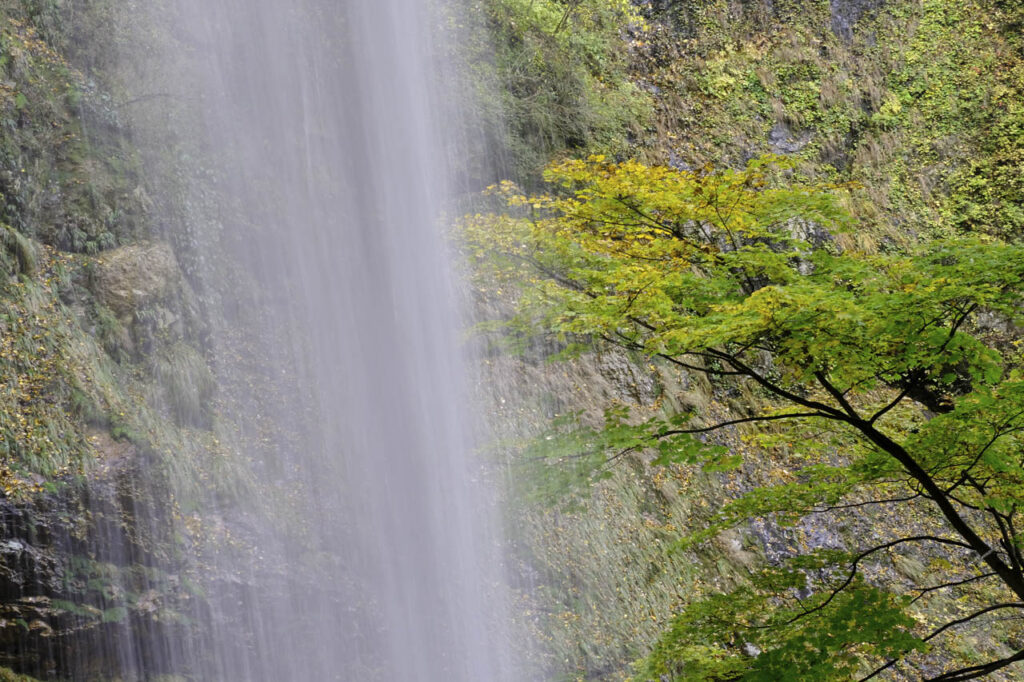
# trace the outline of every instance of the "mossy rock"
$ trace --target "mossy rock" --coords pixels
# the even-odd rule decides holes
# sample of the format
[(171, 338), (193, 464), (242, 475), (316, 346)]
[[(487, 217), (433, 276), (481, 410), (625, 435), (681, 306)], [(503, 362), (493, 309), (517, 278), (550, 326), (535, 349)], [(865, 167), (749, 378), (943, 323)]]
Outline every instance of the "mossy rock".
[(30, 276), (36, 271), (37, 259), (35, 247), (30, 240), (9, 226), (0, 224), (0, 264), (13, 274), (21, 274)]
[(178, 343), (156, 353), (151, 362), (152, 375), (160, 390), (161, 402), (168, 410), (179, 425), (209, 428), (211, 421), (211, 413), (210, 406), (216, 387), (215, 379), (205, 359), (193, 348), (183, 343)]
[(119, 317), (128, 317), (147, 306), (163, 301), (176, 291), (181, 279), (181, 273), (173, 251), (168, 244), (161, 242), (152, 242), (130, 245), (103, 253), (97, 260), (94, 288), (97, 299)]

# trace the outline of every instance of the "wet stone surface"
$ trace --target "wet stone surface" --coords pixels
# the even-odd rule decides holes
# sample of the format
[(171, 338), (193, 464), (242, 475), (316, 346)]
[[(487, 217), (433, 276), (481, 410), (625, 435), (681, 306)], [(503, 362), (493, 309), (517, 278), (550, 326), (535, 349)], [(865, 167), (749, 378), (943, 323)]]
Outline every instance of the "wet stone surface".
[(831, 0), (830, 4), (832, 25), (832, 31), (838, 36), (847, 40), (852, 39), (854, 29), (864, 14), (879, 8), (885, 4), (885, 0)]

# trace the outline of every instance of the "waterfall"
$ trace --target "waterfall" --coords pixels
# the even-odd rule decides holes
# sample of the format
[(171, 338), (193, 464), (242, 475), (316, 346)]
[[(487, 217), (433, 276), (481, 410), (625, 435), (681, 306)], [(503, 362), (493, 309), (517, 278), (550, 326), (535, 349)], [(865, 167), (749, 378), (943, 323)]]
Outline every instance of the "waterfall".
[[(178, 30), (200, 72), (194, 85), (209, 158), (218, 160), (209, 180), (225, 204), (217, 208), (218, 234), (198, 237), (223, 257), (203, 256), (199, 280), (211, 299), (211, 346), (222, 388), (222, 419), (239, 425), (238, 442), (261, 444), (250, 458), (255, 491), (267, 490), (267, 500), (250, 500), (250, 511), (223, 511), (253, 546), (251, 564), (239, 563), (237, 554), (212, 555), (207, 604), (194, 618), (207, 622), (211, 634), (172, 666), (200, 680), (369, 680), (498, 682), (517, 679), (508, 649), (495, 501), (486, 470), (474, 461), (464, 367), (459, 348), (457, 290), (438, 220), (457, 170), (451, 166), (458, 125), (444, 111), (455, 93), (442, 90), (444, 68), (432, 43), (431, 27), (441, 23), (423, 0), (180, 0)], [(236, 504), (208, 498), (206, 508)], [(207, 177), (192, 183), (201, 192)], [(257, 375), (254, 390), (243, 384)]]

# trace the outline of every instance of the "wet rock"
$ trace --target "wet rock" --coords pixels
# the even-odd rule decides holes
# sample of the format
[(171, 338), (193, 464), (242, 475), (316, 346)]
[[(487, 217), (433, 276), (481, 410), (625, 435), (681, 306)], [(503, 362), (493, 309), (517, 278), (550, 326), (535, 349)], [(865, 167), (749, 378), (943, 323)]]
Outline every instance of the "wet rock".
[(95, 293), (98, 299), (120, 317), (127, 317), (143, 308), (163, 301), (180, 288), (181, 272), (174, 254), (169, 245), (159, 242), (131, 245), (107, 252), (97, 260), (97, 272), (95, 280)]
[(55, 492), (41, 492), (23, 500), (0, 498), (0, 666), (43, 679), (114, 679), (106, 674), (118, 670), (128, 619), (140, 632), (131, 632), (132, 646), (142, 655), (142, 665), (159, 671), (160, 652), (152, 649), (149, 634), (175, 631), (189, 597), (180, 592), (180, 585), (157, 570), (155, 555), (168, 553), (177, 541), (167, 520), (171, 514), (167, 494), (151, 486), (143, 488), (139, 478), (147, 463), (140, 461), (133, 445), (94, 436), (91, 440), (100, 452), (100, 461), (90, 469), (88, 478), (61, 480)]
[(1014, 324), (1012, 320), (1005, 315), (991, 311), (983, 311), (978, 314), (976, 322), (979, 328), (988, 332), (1007, 335), (1021, 333), (1021, 328)]
[(754, 658), (758, 656), (762, 653), (761, 649), (755, 645), (749, 642), (744, 642), (742, 647), (743, 653), (749, 657)]
[(779, 122), (773, 127), (769, 133), (769, 144), (774, 152), (780, 154), (792, 154), (801, 151), (810, 141), (812, 136), (809, 132), (795, 133), (784, 122)]
[(608, 381), (614, 392), (617, 399), (626, 402), (644, 405), (653, 401), (657, 394), (657, 386), (651, 373), (646, 371), (640, 366), (633, 362), (623, 353), (616, 351), (601, 353), (598, 360), (598, 369), (601, 375)]
[(714, 540), (719, 549), (730, 561), (734, 565), (743, 567), (749, 570), (754, 570), (762, 559), (759, 553), (751, 550), (750, 545), (757, 542), (739, 529), (730, 529), (725, 531)]
[(885, 4), (885, 0), (831, 0), (830, 5), (832, 25), (832, 31), (838, 36), (846, 40), (852, 39), (854, 28), (865, 13), (877, 9)]

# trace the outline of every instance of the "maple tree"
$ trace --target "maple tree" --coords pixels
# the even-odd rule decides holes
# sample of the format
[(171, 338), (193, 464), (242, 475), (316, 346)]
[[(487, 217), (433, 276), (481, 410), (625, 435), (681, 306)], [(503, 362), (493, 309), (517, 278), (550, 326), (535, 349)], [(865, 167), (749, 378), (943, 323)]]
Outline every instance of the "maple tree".
[[(877, 541), (848, 549), (809, 548), (784, 561), (768, 562), (738, 589), (696, 600), (677, 615), (640, 668), (643, 678), (779, 680), (872, 679), (918, 656), (956, 631), (983, 624), (986, 616), (1024, 611), (1024, 541), (1019, 534), (1024, 498), (1024, 375), (1016, 329), (1024, 280), (1024, 247), (978, 235), (944, 239), (879, 253), (841, 245), (836, 235), (857, 229), (840, 205), (840, 186), (796, 183), (784, 158), (762, 157), (740, 170), (683, 170), (595, 158), (554, 163), (544, 173), (551, 192), (529, 197), (507, 182), (491, 190), (506, 202), (503, 211), (466, 217), (462, 226), (466, 246), (486, 277), (520, 283), (519, 309), (509, 329), (540, 328), (570, 342), (611, 344), (723, 382), (746, 382), (764, 400), (747, 415), (715, 421), (702, 414), (665, 414), (638, 422), (622, 407), (608, 411), (603, 429), (565, 429), (550, 447), (589, 452), (595, 472), (628, 452), (653, 452), (653, 465), (694, 464), (727, 467), (737, 458), (712, 435), (742, 428), (767, 442), (780, 437), (806, 443), (791, 480), (759, 486), (725, 504), (704, 527), (692, 529), (679, 543), (689, 548), (760, 516), (796, 521), (810, 514), (871, 514), (873, 509), (927, 510), (931, 524), (880, 529)], [(913, 586), (867, 579), (864, 566), (912, 546), (939, 558)], [(936, 681), (950, 682), (978, 678), (1024, 659), (1024, 649), (978, 662), (948, 661)], [(919, 601), (943, 593), (963, 593), (970, 607), (933, 622), (914, 617)]]

